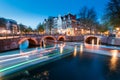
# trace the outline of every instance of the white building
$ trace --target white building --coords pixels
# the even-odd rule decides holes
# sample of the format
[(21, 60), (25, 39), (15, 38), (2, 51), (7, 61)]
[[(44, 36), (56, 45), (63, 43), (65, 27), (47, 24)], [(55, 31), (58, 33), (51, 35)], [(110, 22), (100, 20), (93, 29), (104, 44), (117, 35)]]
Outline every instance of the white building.
[[(11, 19), (9, 19), (1, 18), (0, 17), (1, 21), (3, 21), (2, 23), (5, 25), (1, 26), (3, 25), (0, 25), (0, 34), (18, 34), (19, 32), (19, 28), (16, 21), (15, 21)], [(4, 19), (4, 21), (3, 20)]]
[[(52, 21), (53, 21), (52, 25), (52, 29), (51, 30), (52, 34), (63, 34), (72, 35), (76, 35), (73, 33), (75, 33), (74, 29), (75, 30), (74, 28), (76, 27), (75, 23), (77, 23), (73, 21), (76, 21), (76, 16), (71, 14), (66, 14), (68, 15), (60, 16), (60, 15), (57, 17), (52, 17)], [(45, 29), (46, 33), (50, 32), (49, 29), (49, 21), (47, 21), (49, 20), (45, 21), (46, 26)], [(74, 23), (74, 24), (73, 25), (73, 23)]]

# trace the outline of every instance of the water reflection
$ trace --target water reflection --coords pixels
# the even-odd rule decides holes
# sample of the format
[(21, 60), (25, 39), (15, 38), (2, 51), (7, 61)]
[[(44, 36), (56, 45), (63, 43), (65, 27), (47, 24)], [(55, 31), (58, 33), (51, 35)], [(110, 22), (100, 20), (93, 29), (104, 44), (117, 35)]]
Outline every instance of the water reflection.
[(56, 42), (54, 45), (54, 48), (58, 47), (57, 46)]
[(74, 53), (73, 54), (75, 58), (77, 54), (77, 46), (75, 44), (74, 51)]
[(92, 39), (92, 48), (94, 45), (94, 39)]
[(40, 49), (42, 49), (42, 45), (40, 45)]
[(118, 51), (119, 50), (111, 50), (112, 56), (112, 58), (110, 60), (110, 70), (116, 70), (117, 66), (117, 62), (118, 58), (117, 59)]
[(45, 43), (43, 44), (44, 48), (46, 48), (46, 44)]
[(64, 45), (60, 44), (60, 52), (62, 55), (63, 51), (63, 46)]
[(67, 43), (62, 43), (57, 45), (59, 46), (57, 47), (60, 47), (60, 53), (62, 54), (65, 46), (66, 44)]
[(83, 50), (83, 44), (80, 44), (80, 56), (82, 56)]
[(28, 48), (29, 46), (29, 42), (30, 41), (26, 40), (19, 45), (20, 50), (23, 50)]
[[(20, 52), (21, 57), (24, 57), (29, 58), (29, 53), (25, 52), (24, 53), (21, 49)], [(17, 58), (17, 57), (16, 56), (16, 58)], [(18, 56), (18, 58), (19, 58), (19, 57)]]
[(35, 50), (32, 51), (33, 54), (36, 54), (38, 50), (37, 46), (35, 49)]
[(99, 46), (100, 40), (101, 39), (97, 38), (97, 46)]

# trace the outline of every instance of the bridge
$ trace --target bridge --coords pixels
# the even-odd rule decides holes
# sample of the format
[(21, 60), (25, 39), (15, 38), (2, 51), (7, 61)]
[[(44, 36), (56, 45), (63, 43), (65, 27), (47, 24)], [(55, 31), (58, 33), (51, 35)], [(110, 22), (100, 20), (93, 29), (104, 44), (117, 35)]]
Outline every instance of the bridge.
[(39, 36), (31, 36), (23, 37), (19, 39), (18, 44), (21, 44), (22, 43), (26, 40), (28, 40), (31, 45), (42, 45), (43, 40), (44, 41), (48, 41), (47, 40), (55, 42), (60, 41), (66, 41), (66, 36), (64, 35), (54, 35), (56, 36), (50, 35), (43, 35), (45, 36), (41, 35)]
[(94, 40), (94, 44), (98, 44), (97, 42), (104, 44), (117, 45), (119, 45), (120, 47), (120, 40), (119, 38), (115, 38), (103, 36), (95, 35), (83, 35), (85, 36), (81, 35), (79, 36), (75, 36), (59, 35), (23, 35), (25, 36), (11, 38), (5, 39), (0, 39), (0, 52), (14, 49), (18, 49), (20, 44), (21, 44), (27, 40), (29, 43), (29, 47), (32, 46), (43, 46), (44, 43), (57, 43), (61, 41), (73, 41), (77, 42), (76, 41), (78, 42), (83, 41), (85, 43), (91, 44), (92, 42), (92, 40)]
[(85, 35), (84, 38), (84, 43), (92, 44), (92, 40), (94, 40), (94, 44), (98, 44), (101, 43), (102, 37), (103, 36), (97, 35)]
[(29, 42), (29, 46), (42, 46), (44, 42), (45, 43), (58, 43), (60, 41), (83, 41), (84, 40), (84, 36), (80, 35), (82, 36), (73, 36), (59, 35), (26, 35), (28, 36), (23, 36), (15, 38), (4, 39), (0, 40), (0, 45), (1, 43), (0, 48), (0, 52), (3, 51), (15, 49), (18, 49), (20, 44), (21, 44), (25, 41), (27, 40)]

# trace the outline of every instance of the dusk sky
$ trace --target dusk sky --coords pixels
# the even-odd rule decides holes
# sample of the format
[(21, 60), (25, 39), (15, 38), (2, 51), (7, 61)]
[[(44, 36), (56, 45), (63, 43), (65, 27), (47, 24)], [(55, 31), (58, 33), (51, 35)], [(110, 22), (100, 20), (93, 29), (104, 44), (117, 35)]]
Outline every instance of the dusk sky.
[(4, 17), (10, 19), (16, 20), (18, 23), (22, 23), (28, 26), (32, 26), (30, 27), (34, 28), (39, 24), (37, 23), (43, 22), (43, 20), (49, 16), (53, 16), (62, 15), (66, 14), (70, 12), (70, 13), (77, 14), (82, 7), (86, 6), (90, 7), (88, 8), (94, 7), (98, 15), (99, 20), (100, 18), (104, 13), (106, 3), (107, 5), (108, 0), (0, 0), (0, 17)]

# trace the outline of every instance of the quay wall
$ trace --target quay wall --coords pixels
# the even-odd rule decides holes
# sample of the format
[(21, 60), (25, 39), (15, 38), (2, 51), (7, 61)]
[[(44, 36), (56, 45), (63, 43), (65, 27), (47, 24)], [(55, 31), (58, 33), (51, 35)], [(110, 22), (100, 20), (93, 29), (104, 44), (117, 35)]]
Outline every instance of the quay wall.
[(5, 51), (11, 50), (19, 48), (18, 41), (20, 40), (17, 38), (13, 38), (15, 39), (4, 39), (0, 40), (0, 52)]

